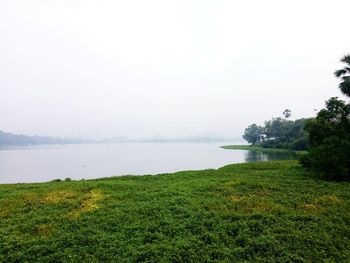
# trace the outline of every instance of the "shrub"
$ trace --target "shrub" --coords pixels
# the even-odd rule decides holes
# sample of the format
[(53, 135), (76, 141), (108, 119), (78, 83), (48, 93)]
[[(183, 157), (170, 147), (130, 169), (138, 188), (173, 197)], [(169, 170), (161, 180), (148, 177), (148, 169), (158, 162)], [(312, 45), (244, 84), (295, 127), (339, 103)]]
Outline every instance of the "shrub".
[(325, 139), (323, 144), (320, 145), (311, 149), (309, 153), (304, 160), (304, 164), (308, 165), (318, 172), (323, 177), (330, 179), (335, 179), (339, 180), (350, 179), (350, 141), (348, 140), (339, 138), (333, 135), (332, 137)]

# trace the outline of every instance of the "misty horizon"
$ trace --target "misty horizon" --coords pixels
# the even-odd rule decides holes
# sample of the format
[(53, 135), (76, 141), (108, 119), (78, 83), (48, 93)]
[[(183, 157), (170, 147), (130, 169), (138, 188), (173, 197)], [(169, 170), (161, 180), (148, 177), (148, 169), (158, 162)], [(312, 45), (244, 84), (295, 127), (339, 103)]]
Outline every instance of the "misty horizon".
[[(24, 134), (16, 134), (0, 130), (0, 144), (8, 144), (1, 140), (5, 140), (4, 134), (12, 137), (13, 142), (9, 143), (15, 145), (18, 140), (14, 137), (19, 136), (29, 137), (27, 139), (35, 139), (44, 140), (44, 142), (38, 142), (39, 144), (46, 143), (45, 139), (49, 140), (50, 144), (55, 143), (61, 144), (62, 143), (85, 143), (104, 142), (108, 143), (119, 142), (181, 142), (208, 142), (213, 141), (217, 142), (222, 141), (222, 142), (226, 141), (237, 142), (243, 142), (242, 136), (224, 136), (220, 134), (210, 132), (206, 133), (199, 134), (180, 137), (167, 137), (160, 135), (133, 137), (125, 135), (119, 135), (108, 137), (89, 137), (82, 134), (75, 136), (67, 137), (69, 136), (62, 136), (40, 135), (36, 134), (32, 135)], [(59, 139), (56, 143), (55, 139)]]
[(339, 0), (330, 2), (308, 1), (296, 1), (285, 3), (270, 0), (262, 2), (202, 1), (127, 1), (26, 1), (15, 0), (0, 2), (0, 69), (2, 73), (0, 77), (0, 116), (1, 130), (17, 134), (66, 137), (105, 138), (124, 136), (134, 138), (160, 136), (175, 138), (211, 133), (226, 137), (240, 137), (250, 123), (262, 124), (265, 120), (281, 116), (286, 107), (292, 111), (292, 119), (314, 117), (316, 109), (323, 109), (325, 99), (334, 96), (343, 97), (337, 89), (338, 81), (332, 74), (340, 66), (339, 59), (347, 52), (350, 45), (350, 37), (340, 25), (344, 25), (350, 5), (348, 1)]

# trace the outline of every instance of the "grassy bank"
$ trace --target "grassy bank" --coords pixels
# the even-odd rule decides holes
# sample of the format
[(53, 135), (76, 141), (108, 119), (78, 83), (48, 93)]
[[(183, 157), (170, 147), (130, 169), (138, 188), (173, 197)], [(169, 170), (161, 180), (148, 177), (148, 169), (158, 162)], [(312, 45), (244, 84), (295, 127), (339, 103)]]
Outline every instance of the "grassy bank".
[(327, 259), (336, 262), (347, 262), (350, 258), (350, 182), (329, 182), (311, 178), (294, 160), (273, 162), (229, 165), (217, 170), (190, 171), (154, 176), (131, 176), (85, 181), (60, 182), (35, 184), (0, 185), (0, 262), (51, 262), (56, 261), (79, 262), (128, 262), (132, 261), (177, 262), (196, 262), (219, 261), (235, 262), (246, 261), (267, 261), (320, 262)]
[(295, 151), (287, 149), (268, 148), (264, 148), (259, 146), (243, 145), (227, 145), (225, 146), (224, 146), (219, 147), (225, 149), (238, 150), (249, 150), (259, 152), (271, 153), (286, 152), (293, 152), (299, 155), (299, 154), (303, 154), (307, 152), (305, 151)]

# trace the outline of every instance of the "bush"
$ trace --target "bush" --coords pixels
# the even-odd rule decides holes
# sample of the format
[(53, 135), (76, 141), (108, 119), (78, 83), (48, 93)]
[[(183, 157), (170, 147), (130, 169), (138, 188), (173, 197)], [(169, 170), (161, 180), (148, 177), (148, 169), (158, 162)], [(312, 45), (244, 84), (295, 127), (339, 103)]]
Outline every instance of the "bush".
[(326, 178), (331, 179), (335, 179), (339, 180), (350, 179), (350, 141), (348, 140), (341, 139), (335, 136), (323, 140), (325, 142), (317, 147), (311, 149), (307, 157), (306, 163), (321, 175)]
[(307, 137), (301, 137), (303, 138), (296, 139), (289, 148), (295, 150), (303, 150), (308, 149), (308, 142)]

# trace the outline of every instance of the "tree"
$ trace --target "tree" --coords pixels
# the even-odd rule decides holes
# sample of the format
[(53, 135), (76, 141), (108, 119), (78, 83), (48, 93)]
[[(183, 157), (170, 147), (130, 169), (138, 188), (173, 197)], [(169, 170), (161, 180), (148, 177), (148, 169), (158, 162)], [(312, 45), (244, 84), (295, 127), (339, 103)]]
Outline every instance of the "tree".
[(309, 133), (309, 153), (303, 157), (301, 161), (304, 166), (307, 166), (316, 171), (324, 177), (332, 179), (350, 179), (350, 107), (343, 101), (335, 97), (333, 97), (326, 102), (326, 108), (320, 111), (315, 119), (309, 121), (306, 126), (306, 129)]
[(304, 129), (305, 124), (307, 121), (307, 119), (300, 119), (293, 121), (280, 118), (272, 118), (272, 120), (266, 121), (263, 127), (258, 126), (255, 124), (250, 125), (245, 131), (243, 138), (249, 142), (255, 145), (257, 144), (265, 148), (280, 148), (296, 150), (306, 150), (308, 146), (307, 138), (308, 138), (307, 132)]
[(283, 113), (282, 114), (284, 115), (285, 119), (289, 119), (287, 118), (291, 117), (291, 111), (289, 109), (285, 109)]
[(326, 108), (321, 110), (317, 115), (316, 119), (309, 121), (305, 128), (309, 131), (309, 143), (311, 147), (317, 146), (323, 144), (325, 139), (334, 135), (345, 138), (349, 136), (350, 128), (350, 124), (349, 120), (350, 116), (350, 110), (349, 106), (344, 101), (340, 100), (336, 97), (331, 97), (326, 103)]
[(285, 120), (281, 118), (273, 118), (272, 120), (268, 121), (265, 122), (265, 129), (264, 129), (266, 136), (267, 139), (263, 146), (267, 147), (278, 148), (287, 148), (286, 143), (289, 139), (289, 131), (290, 131), (292, 127), (294, 122), (292, 121)]
[(334, 73), (336, 77), (341, 79), (342, 80), (339, 85), (339, 89), (340, 89), (342, 93), (348, 97), (350, 97), (350, 55), (348, 54), (341, 59), (341, 62), (345, 63), (345, 67), (342, 69), (335, 71)]
[[(301, 160), (302, 165), (309, 167), (325, 177), (332, 179), (350, 179), (350, 105), (341, 100), (336, 97), (333, 97), (326, 101), (326, 107), (317, 113), (317, 117), (306, 124), (306, 129), (309, 133), (308, 144), (309, 142), (309, 152)], [(334, 72), (335, 76), (342, 80), (339, 85), (340, 90), (345, 96), (350, 97), (350, 55), (348, 54), (341, 59), (341, 62), (345, 63), (345, 67)]]
[(259, 126), (255, 124), (251, 124), (253, 125), (248, 126), (245, 130), (243, 137), (247, 142), (252, 144), (253, 145), (254, 145), (262, 139), (262, 127)]

